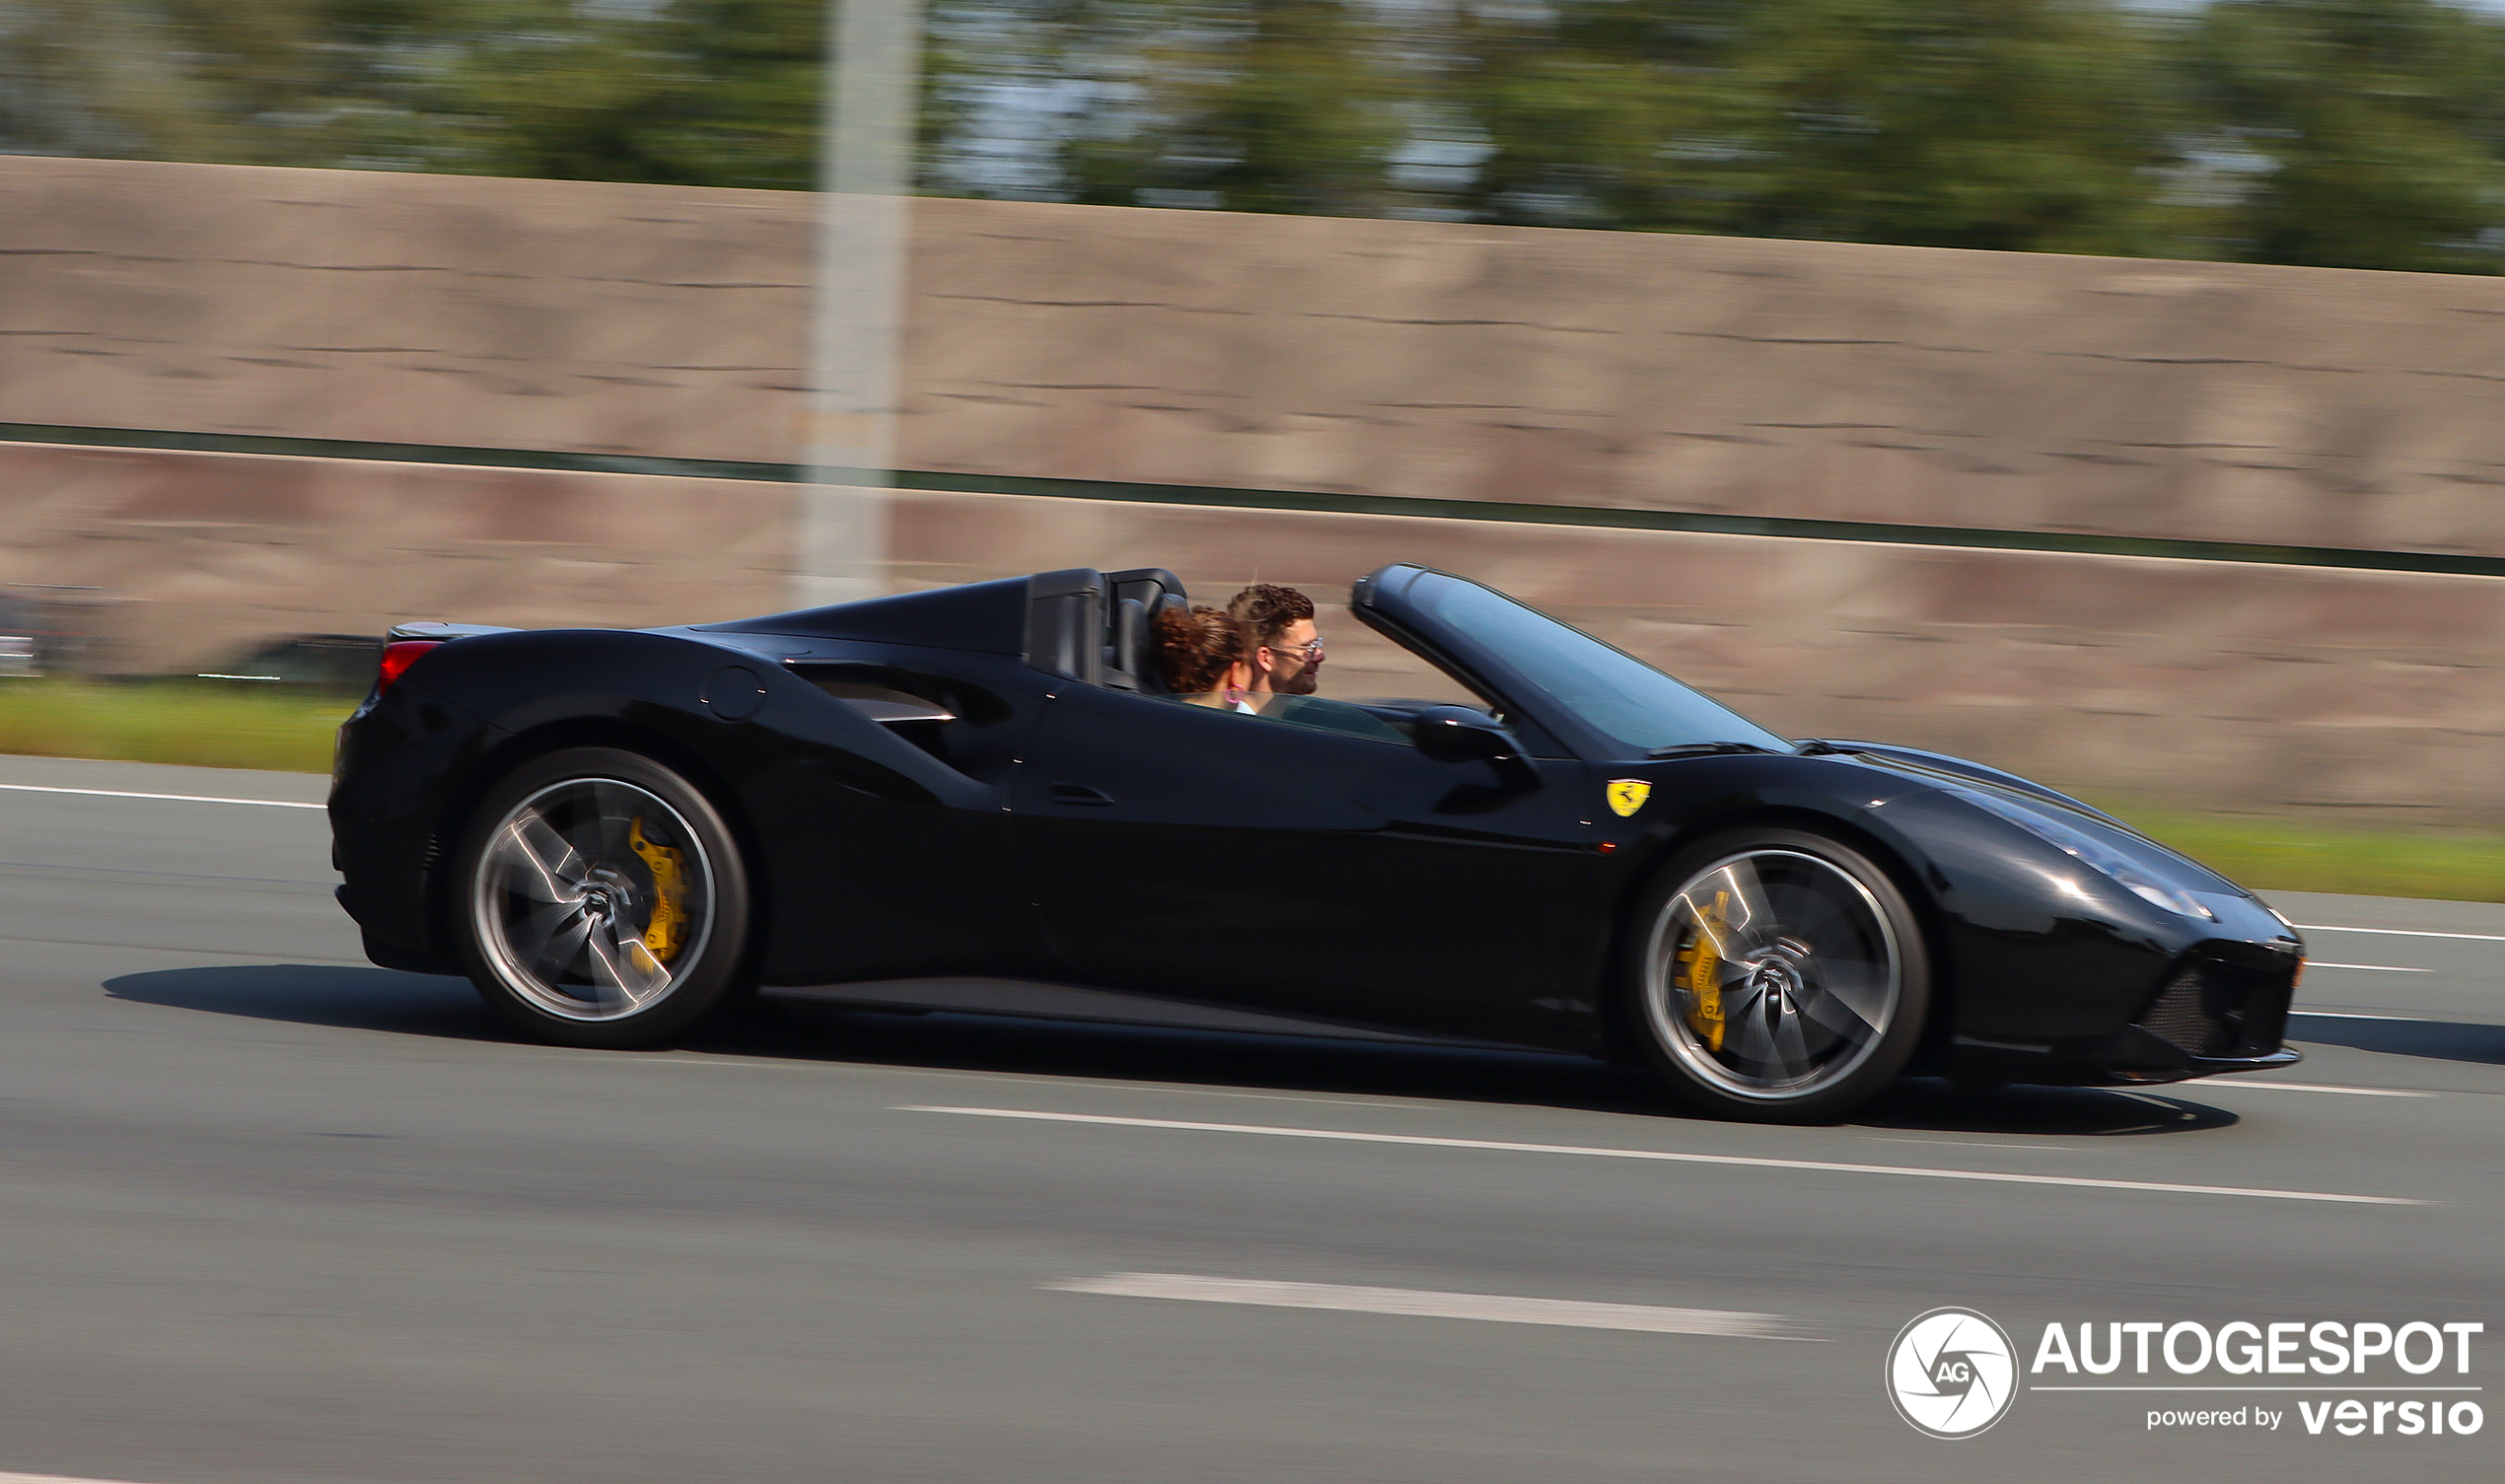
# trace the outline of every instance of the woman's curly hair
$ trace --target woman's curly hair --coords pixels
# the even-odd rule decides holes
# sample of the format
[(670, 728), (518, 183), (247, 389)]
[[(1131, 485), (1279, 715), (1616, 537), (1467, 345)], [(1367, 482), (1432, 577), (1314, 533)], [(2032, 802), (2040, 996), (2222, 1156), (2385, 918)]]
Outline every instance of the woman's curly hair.
[(1231, 664), (1241, 658), (1244, 647), (1242, 631), (1224, 610), (1208, 606), (1195, 606), (1186, 611), (1179, 606), (1167, 606), (1156, 613), (1158, 672), (1170, 691), (1177, 694), (1198, 694), (1213, 691)]

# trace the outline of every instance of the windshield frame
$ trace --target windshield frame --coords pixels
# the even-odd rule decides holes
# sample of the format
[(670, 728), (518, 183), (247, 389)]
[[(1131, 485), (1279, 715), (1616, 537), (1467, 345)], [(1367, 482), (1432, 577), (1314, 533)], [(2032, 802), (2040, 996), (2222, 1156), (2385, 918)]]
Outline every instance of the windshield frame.
[(1599, 649), (1664, 677), (1739, 722), (1731, 737), (1691, 739), (1769, 745), (1768, 750), (1787, 751), (1798, 745), (1716, 698), (1613, 645), (1488, 585), (1442, 570), (1404, 563), (1388, 566), (1360, 580), (1351, 591), (1351, 612), (1360, 620), (1453, 676), (1458, 682), (1501, 701), (1506, 711), (1533, 726), (1516, 725), (1528, 743), (1540, 731), (1553, 736), (1564, 753), (1586, 761), (1647, 761), (1647, 747), (1616, 736), (1565, 700), (1502, 646), (1489, 643), (1437, 614), (1430, 600), (1433, 590), (1421, 593), (1419, 580), (1431, 578), (1469, 587), (1556, 625)]

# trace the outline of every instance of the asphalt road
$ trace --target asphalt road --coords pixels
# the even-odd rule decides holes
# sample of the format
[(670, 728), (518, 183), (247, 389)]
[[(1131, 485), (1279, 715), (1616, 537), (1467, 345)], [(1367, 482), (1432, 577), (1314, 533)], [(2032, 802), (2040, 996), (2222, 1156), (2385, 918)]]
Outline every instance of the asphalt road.
[[(1938, 1305), (1989, 1313), (2031, 1358), (2047, 1322), (2484, 1321), (2465, 1374), (2248, 1377), (2242, 1382), (2486, 1386), (2505, 1351), (2498, 1236), (2505, 1197), (2505, 906), (2283, 895), (2276, 904), (2313, 930), (2300, 1069), (2145, 1095), (2021, 1089), (1969, 1100), (1912, 1082), (1851, 1126), (1767, 1130), (1679, 1117), (1630, 1075), (1555, 1057), (801, 1006), (751, 1013), (673, 1054), (571, 1053), (515, 1042), (462, 983), (370, 968), (330, 897), (323, 817), (316, 810), (30, 791), (24, 786), (317, 802), (322, 779), (6, 757), (0, 799), (0, 1470), (163, 1484), (336, 1481), (1424, 1481), (2498, 1478), (2505, 1420), (2469, 1437), (2309, 1435), (2294, 1404), (2411, 1392), (2018, 1392), (2005, 1421), (1957, 1443), (1919, 1436), (1892, 1410), (1881, 1362), (1901, 1325)], [(2280, 1427), (2147, 1425), (2158, 1406), (2278, 1410)], [(1651, 1330), (1492, 1320), (1626, 1314), (1490, 1300), (1639, 1306)]]

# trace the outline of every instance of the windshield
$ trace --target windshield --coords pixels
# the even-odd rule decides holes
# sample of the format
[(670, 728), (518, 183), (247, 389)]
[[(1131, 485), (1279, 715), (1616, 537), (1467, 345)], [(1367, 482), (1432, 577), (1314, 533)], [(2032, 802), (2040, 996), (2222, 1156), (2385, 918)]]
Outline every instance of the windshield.
[(1788, 752), (1793, 743), (1633, 657), (1491, 590), (1438, 573), (1423, 573), (1409, 592), (1421, 609), (1466, 634), (1586, 726), (1637, 755), (1665, 748), (1720, 743), (1742, 744)]

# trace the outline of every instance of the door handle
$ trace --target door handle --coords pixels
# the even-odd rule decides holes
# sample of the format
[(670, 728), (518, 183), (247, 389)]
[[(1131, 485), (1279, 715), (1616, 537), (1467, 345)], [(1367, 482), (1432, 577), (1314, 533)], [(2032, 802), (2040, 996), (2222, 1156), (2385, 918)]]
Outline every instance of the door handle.
[(1055, 804), (1081, 806), (1109, 806), (1116, 802), (1111, 796), (1090, 786), (1068, 783), (1052, 783), (1048, 789), (1048, 799)]

